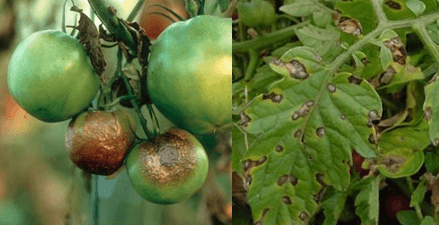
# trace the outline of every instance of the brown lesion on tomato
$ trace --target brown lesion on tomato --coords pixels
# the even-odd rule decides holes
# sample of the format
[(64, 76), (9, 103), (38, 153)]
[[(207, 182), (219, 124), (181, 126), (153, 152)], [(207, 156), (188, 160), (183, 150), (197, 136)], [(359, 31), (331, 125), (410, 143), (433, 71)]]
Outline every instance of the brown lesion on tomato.
[(424, 118), (426, 121), (430, 121), (432, 117), (432, 108), (431, 106), (427, 106), (424, 111)]
[(363, 79), (355, 76), (353, 75), (349, 76), (348, 79), (349, 83), (359, 85), (362, 83)]
[[(74, 118), (70, 123), (67, 131), (65, 144), (70, 158), (80, 168), (99, 175), (109, 175), (115, 172), (121, 167), (124, 158), (134, 141), (135, 137), (132, 132), (124, 131), (116, 115), (116, 112), (110, 112), (97, 111), (93, 112), (88, 112), (84, 120), (85, 121), (78, 121), (79, 125), (75, 123), (77, 118)], [(82, 128), (78, 128), (77, 126), (82, 126)]]
[(244, 112), (246, 111), (242, 111), (241, 114), (241, 120), (240, 124), (245, 127), (249, 125), (248, 124), (251, 120), (251, 118)]
[(198, 162), (192, 142), (188, 134), (186, 134), (179, 130), (175, 129), (170, 129), (169, 131), (161, 135), (155, 137), (150, 141), (141, 143), (140, 148), (147, 149), (147, 151), (139, 151), (139, 156), (144, 163), (142, 170), (144, 176), (149, 177), (148, 180), (152, 180), (164, 186), (171, 185), (176, 182), (180, 182), (183, 180), (189, 179), (193, 174), (193, 172), (196, 167)]
[(387, 0), (384, 4), (391, 8), (396, 10), (400, 10), (401, 9), (401, 5), (398, 3), (394, 1), (390, 0), (388, 2)]

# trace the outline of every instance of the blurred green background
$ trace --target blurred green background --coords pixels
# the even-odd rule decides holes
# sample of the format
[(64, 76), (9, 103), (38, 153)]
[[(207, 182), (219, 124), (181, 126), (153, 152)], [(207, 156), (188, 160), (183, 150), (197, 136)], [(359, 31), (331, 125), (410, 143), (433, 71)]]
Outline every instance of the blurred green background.
[[(75, 167), (68, 159), (64, 143), (66, 131), (69, 121), (58, 123), (44, 123), (27, 114), (17, 105), (9, 94), (7, 86), (7, 66), (12, 53), (17, 44), (35, 31), (50, 29), (61, 29), (63, 0), (0, 0), (0, 201), (0, 225), (32, 224), (93, 224), (90, 216), (92, 212), (95, 180)], [(146, 224), (150, 225), (161, 224), (231, 224), (231, 198), (230, 163), (231, 141), (229, 135), (198, 137), (205, 147), (210, 159), (210, 171), (208, 179), (202, 189), (188, 200), (182, 203), (169, 206), (155, 205), (144, 200), (133, 190), (125, 169), (120, 171), (109, 177), (98, 176), (99, 224), (111, 225), (116, 224)], [(133, 0), (107, 0), (108, 4), (116, 8), (118, 17), (126, 18), (137, 2)], [(113, 74), (116, 57), (116, 48), (104, 50), (107, 63), (105, 75)], [(66, 24), (73, 25), (78, 18), (76, 14), (68, 11), (71, 5), (68, 1), (66, 17)], [(75, 0), (75, 3), (89, 15), (90, 11), (86, 0)], [(173, 125), (162, 116), (159, 116), (162, 131)], [(143, 134), (139, 125), (138, 136)], [(96, 24), (101, 24), (96, 17)], [(147, 110), (143, 108), (145, 116)]]

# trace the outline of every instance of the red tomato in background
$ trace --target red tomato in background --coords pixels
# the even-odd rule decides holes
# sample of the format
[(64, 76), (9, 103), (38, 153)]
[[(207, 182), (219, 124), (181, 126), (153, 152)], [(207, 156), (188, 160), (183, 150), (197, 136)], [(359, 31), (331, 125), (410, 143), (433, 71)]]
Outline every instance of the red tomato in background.
[(387, 217), (391, 219), (392, 219), (396, 218), (396, 214), (397, 212), (402, 210), (406, 210), (410, 209), (410, 204), (407, 198), (402, 194), (396, 194), (398, 195), (394, 195), (386, 196), (384, 204), (384, 209)]
[(161, 13), (170, 17), (175, 21), (179, 21), (179, 19), (173, 15), (168, 11), (158, 6), (154, 6), (154, 4), (159, 4), (166, 7), (170, 9), (176, 13), (185, 20), (189, 18), (189, 15), (186, 10), (184, 0), (147, 0), (144, 4), (139, 21), (140, 26), (144, 29), (146, 34), (150, 40), (155, 40), (160, 34), (164, 30), (174, 22), (165, 17), (165, 16), (159, 14)]

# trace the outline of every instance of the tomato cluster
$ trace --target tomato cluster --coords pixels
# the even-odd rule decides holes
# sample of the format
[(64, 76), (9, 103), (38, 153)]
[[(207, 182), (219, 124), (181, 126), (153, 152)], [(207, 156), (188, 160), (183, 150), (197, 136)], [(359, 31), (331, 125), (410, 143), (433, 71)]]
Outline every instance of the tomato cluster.
[[(197, 16), (185, 21), (173, 23), (163, 31), (151, 45), (151, 52), (148, 58), (147, 85), (141, 88), (146, 89), (153, 104), (171, 121), (178, 127), (154, 136), (148, 136), (148, 140), (139, 140), (135, 132), (137, 124), (131, 115), (121, 105), (117, 111), (101, 104), (103, 89), (98, 93), (101, 83), (82, 44), (76, 39), (60, 31), (52, 30), (36, 32), (18, 45), (9, 63), (8, 78), (9, 89), (16, 102), (31, 115), (45, 122), (58, 122), (71, 119), (66, 136), (66, 147), (69, 158), (76, 166), (89, 173), (100, 175), (112, 175), (125, 164), (134, 188), (145, 199), (158, 204), (171, 204), (183, 201), (200, 189), (207, 177), (209, 160), (203, 147), (193, 134), (209, 134), (229, 128), (231, 123), (232, 53), (231, 30), (232, 24), (231, 20), (212, 16)], [(149, 38), (153, 39), (155, 34), (148, 34)], [(143, 16), (156, 15), (147, 13)], [(186, 13), (181, 18), (189, 17)]]

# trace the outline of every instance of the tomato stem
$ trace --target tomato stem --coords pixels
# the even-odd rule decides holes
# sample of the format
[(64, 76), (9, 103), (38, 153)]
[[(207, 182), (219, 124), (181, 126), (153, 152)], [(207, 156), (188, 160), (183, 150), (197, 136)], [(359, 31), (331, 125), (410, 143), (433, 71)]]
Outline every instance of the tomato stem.
[(138, 0), (135, 6), (131, 12), (130, 13), (126, 20), (130, 22), (132, 22), (135, 18), (142, 7), (143, 4), (145, 0)]

